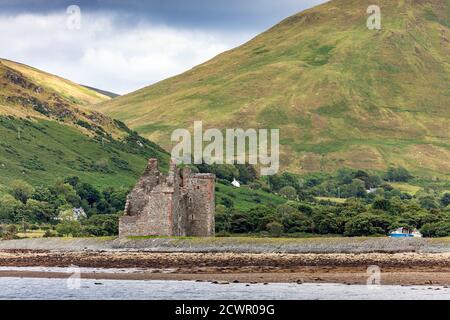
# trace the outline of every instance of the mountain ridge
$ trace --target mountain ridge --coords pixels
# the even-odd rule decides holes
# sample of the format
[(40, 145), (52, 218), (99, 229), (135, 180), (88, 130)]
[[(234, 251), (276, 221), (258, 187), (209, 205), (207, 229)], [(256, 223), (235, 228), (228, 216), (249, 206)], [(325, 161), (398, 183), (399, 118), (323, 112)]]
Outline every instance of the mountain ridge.
[[(450, 63), (449, 22), (450, 0), (395, 1), (391, 0), (370, 1), (334, 0), (289, 17), (245, 44), (222, 54), (182, 74), (124, 96), (98, 104), (98, 110), (123, 121), (136, 131), (170, 149), (170, 133), (176, 128), (191, 128), (194, 121), (203, 120), (205, 128), (280, 128), (282, 165), (285, 170), (301, 173), (320, 171), (332, 171), (340, 167), (363, 169), (384, 170), (390, 166), (403, 166), (419, 174), (428, 175), (450, 175), (450, 134), (448, 129), (450, 116)], [(382, 13), (382, 30), (368, 30), (366, 25), (368, 5), (379, 5)]]

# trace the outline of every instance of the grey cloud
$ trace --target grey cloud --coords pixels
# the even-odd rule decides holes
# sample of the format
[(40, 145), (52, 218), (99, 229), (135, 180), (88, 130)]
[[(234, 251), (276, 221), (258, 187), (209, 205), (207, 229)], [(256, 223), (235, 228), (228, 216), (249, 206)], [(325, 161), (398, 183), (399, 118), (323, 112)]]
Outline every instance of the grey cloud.
[(148, 19), (155, 23), (163, 23), (175, 26), (202, 28), (223, 28), (234, 29), (238, 28), (255, 29), (267, 28), (282, 19), (306, 8), (325, 2), (325, 0), (206, 0), (149, 0), (145, 1), (139, 0), (81, 0), (77, 1), (71, 0), (24, 0), (20, 1), (4, 0), (0, 2), (0, 11), (14, 13), (46, 13), (64, 11), (67, 6), (74, 4), (80, 6), (82, 10), (90, 12), (101, 11), (106, 11), (120, 13), (120, 17), (123, 23), (131, 23), (144, 19)]
[[(0, 0), (0, 37), (9, 46), (0, 46), (0, 57), (18, 61), (51, 72), (80, 83), (119, 93), (129, 92), (182, 72), (226, 50), (241, 44), (283, 19), (302, 10), (325, 1), (321, 0), (154, 0), (147, 1), (126, 0), (24, 0), (20, 1)], [(67, 7), (74, 4), (81, 6), (83, 21), (81, 30), (69, 33), (66, 28)]]

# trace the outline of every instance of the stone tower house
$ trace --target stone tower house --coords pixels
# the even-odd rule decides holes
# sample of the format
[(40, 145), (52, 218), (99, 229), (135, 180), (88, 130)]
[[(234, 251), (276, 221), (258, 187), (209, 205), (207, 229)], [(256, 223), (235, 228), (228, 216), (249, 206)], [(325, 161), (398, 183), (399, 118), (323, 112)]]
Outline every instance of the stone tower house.
[(193, 174), (189, 168), (180, 169), (172, 162), (167, 176), (158, 170), (158, 163), (156, 159), (150, 159), (147, 168), (135, 187), (128, 196), (124, 216), (120, 219), (119, 228), (120, 237), (127, 236), (187, 236), (208, 237), (215, 235), (215, 174)]

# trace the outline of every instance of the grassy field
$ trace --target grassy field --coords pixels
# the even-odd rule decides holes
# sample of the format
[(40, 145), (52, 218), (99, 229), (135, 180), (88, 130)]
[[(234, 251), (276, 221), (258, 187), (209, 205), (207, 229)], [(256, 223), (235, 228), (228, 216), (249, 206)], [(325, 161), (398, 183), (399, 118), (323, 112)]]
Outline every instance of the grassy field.
[(450, 139), (448, 98), (450, 94), (450, 43), (444, 35), (449, 33), (448, 20), (450, 2), (446, 0), (420, 2), (387, 0), (379, 1), (383, 11), (382, 31), (368, 30), (366, 9), (373, 1), (332, 1), (289, 18), (242, 46), (227, 52), (183, 74), (130, 94), (101, 104), (99, 109), (114, 117), (122, 120), (145, 136), (169, 148), (171, 131), (177, 128), (191, 128), (194, 121), (203, 120), (205, 128), (281, 128), (282, 167), (292, 172), (331, 171), (343, 166), (364, 169), (384, 170), (391, 165), (404, 166), (418, 175), (448, 177), (450, 173)]
[[(79, 176), (83, 181), (88, 182), (98, 187), (112, 186), (117, 187), (131, 187), (142, 173), (150, 157), (155, 157), (165, 161), (161, 165), (168, 163), (168, 155), (148, 144), (141, 148), (136, 145), (127, 146), (123, 143), (112, 141), (102, 143), (98, 138), (89, 136), (69, 126), (52, 121), (42, 120), (31, 121), (16, 119), (0, 118), (0, 174), (2, 178), (0, 184), (0, 192), (5, 191), (5, 187), (11, 180), (22, 179), (34, 185), (49, 185), (60, 179), (70, 176)], [(21, 130), (21, 139), (17, 138), (17, 130), (20, 126)]]
[(27, 231), (26, 233), (22, 232), (20, 232), (16, 235), (20, 238), (43, 238), (45, 233), (45, 231), (41, 230), (35, 230), (33, 231)]
[(401, 191), (409, 194), (413, 196), (422, 189), (421, 187), (409, 184), (403, 183), (390, 183), (393, 187)]
[(239, 188), (219, 183), (216, 186), (217, 202), (218, 200), (218, 204), (224, 196), (229, 198), (233, 201), (234, 207), (239, 210), (244, 211), (255, 207), (259, 205), (277, 205), (285, 203), (287, 200), (277, 195), (260, 190), (253, 190), (245, 186)]
[(322, 201), (328, 201), (336, 203), (345, 203), (346, 201), (347, 200), (342, 198), (326, 197), (316, 197), (317, 200)]

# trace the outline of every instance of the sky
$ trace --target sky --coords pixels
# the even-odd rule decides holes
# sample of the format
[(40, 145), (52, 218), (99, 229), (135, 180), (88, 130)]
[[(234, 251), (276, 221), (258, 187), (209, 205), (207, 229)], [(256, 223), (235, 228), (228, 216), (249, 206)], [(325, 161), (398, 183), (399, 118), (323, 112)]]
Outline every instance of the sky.
[(63, 77), (78, 83), (121, 94), (125, 94), (181, 73), (212, 58), (222, 52), (243, 44), (258, 34), (266, 30), (285, 18), (310, 7), (325, 2), (325, 0), (146, 0), (83, 0), (79, 1), (53, 0), (0, 0), (0, 57), (27, 64), (37, 68)]

